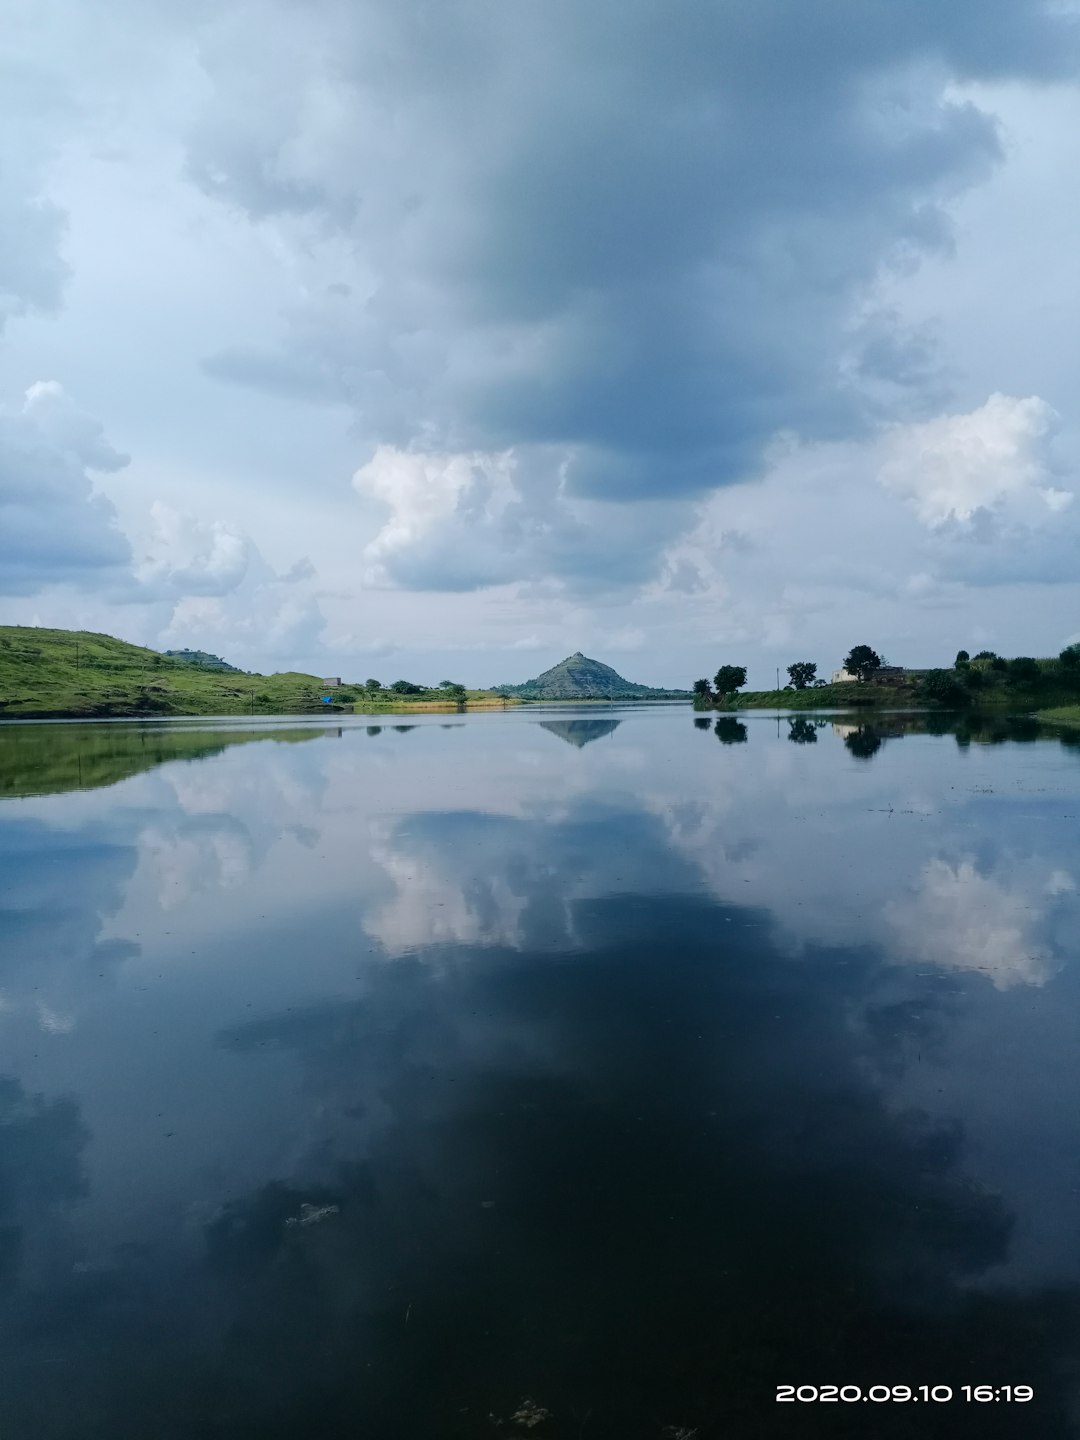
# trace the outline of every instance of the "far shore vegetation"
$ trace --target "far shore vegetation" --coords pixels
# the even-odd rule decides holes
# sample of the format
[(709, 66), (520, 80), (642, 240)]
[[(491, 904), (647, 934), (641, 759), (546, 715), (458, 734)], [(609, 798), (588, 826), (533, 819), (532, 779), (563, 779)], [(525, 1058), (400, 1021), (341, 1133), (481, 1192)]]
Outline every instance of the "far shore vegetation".
[(693, 686), (695, 709), (732, 710), (762, 708), (805, 709), (838, 708), (892, 708), (1002, 709), (1037, 712), (1042, 718), (1064, 724), (1080, 723), (1080, 644), (1069, 645), (1054, 658), (1002, 657), (986, 649), (973, 655), (961, 648), (950, 668), (911, 669), (890, 665), (866, 643), (849, 650), (835, 679), (820, 678), (816, 661), (794, 661), (785, 668), (789, 679), (783, 687), (765, 691), (746, 691), (747, 667), (735, 664), (721, 665), (713, 677), (698, 679)]
[[(598, 704), (627, 699), (677, 699), (680, 694), (634, 685), (595, 661), (576, 653), (549, 672), (561, 682), (549, 692), (537, 682), (478, 691), (447, 678), (433, 685), (402, 679), (384, 682), (374, 677), (352, 681), (291, 671), (266, 675), (235, 669), (215, 654), (192, 650), (161, 653), (94, 632), (0, 626), (0, 718), (124, 718), (184, 716), (380, 713), (500, 709), (546, 699), (595, 700)], [(817, 661), (796, 660), (786, 666), (787, 684), (772, 690), (746, 691), (746, 666), (722, 664), (711, 679), (698, 679), (691, 688), (695, 710), (733, 711), (745, 709), (961, 709), (1022, 711), (1060, 725), (1080, 726), (1080, 644), (1069, 645), (1054, 658), (1002, 657), (991, 651), (959, 651), (951, 668), (911, 669), (891, 665), (867, 644), (851, 648), (833, 679), (819, 677)]]

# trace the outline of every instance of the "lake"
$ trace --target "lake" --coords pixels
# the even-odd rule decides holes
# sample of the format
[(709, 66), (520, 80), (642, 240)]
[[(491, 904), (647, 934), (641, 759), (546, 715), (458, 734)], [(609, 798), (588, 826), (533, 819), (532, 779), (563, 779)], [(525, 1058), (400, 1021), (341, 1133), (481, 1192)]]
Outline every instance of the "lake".
[(1073, 1436), (1080, 1416), (1080, 732), (1044, 730), (1031, 720), (693, 713), (687, 706), (528, 707), (498, 713), (271, 721), (0, 725), (0, 1432), (4, 1440), (443, 1440), (605, 1440), (833, 1436)]

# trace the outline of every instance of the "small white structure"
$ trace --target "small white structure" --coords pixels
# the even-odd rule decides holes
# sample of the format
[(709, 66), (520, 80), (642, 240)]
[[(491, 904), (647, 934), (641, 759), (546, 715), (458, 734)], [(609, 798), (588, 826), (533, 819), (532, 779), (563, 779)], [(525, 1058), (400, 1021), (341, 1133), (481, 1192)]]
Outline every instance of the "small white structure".
[(323, 677), (320, 682), (323, 688), (332, 688), (339, 687), (342, 683), (340, 677)]
[[(877, 670), (872, 672), (868, 678), (872, 683), (890, 685), (904, 683), (905, 671), (903, 667), (895, 666), (882, 666)], [(842, 668), (832, 673), (831, 684), (855, 681), (859, 681), (860, 677)]]

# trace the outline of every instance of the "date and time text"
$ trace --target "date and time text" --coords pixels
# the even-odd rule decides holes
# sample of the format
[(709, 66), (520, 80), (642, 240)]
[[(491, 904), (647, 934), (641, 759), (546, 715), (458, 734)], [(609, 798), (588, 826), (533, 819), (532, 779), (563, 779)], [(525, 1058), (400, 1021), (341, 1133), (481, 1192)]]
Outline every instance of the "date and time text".
[(797, 1403), (947, 1403), (957, 1401), (964, 1403), (1027, 1403), (1034, 1399), (1033, 1387), (1024, 1384), (936, 1385), (877, 1384), (868, 1386), (853, 1384), (777, 1385), (775, 1401)]

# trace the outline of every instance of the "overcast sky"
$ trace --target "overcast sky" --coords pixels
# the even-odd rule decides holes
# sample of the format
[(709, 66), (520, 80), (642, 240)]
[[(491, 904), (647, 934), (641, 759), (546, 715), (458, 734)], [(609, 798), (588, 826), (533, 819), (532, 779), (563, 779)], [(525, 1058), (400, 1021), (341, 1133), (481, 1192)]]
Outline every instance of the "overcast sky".
[(483, 684), (522, 680), (579, 649), (648, 684), (683, 685), (732, 661), (762, 685), (794, 658), (834, 668), (852, 643), (872, 643), (892, 664), (948, 664), (960, 646), (1047, 655), (1080, 638), (1080, 271), (1080, 18), (1074, 5), (1027, 0), (588, 0), (14, 0), (0, 60), (0, 621), (97, 629), (161, 648), (204, 647), (246, 667)]

